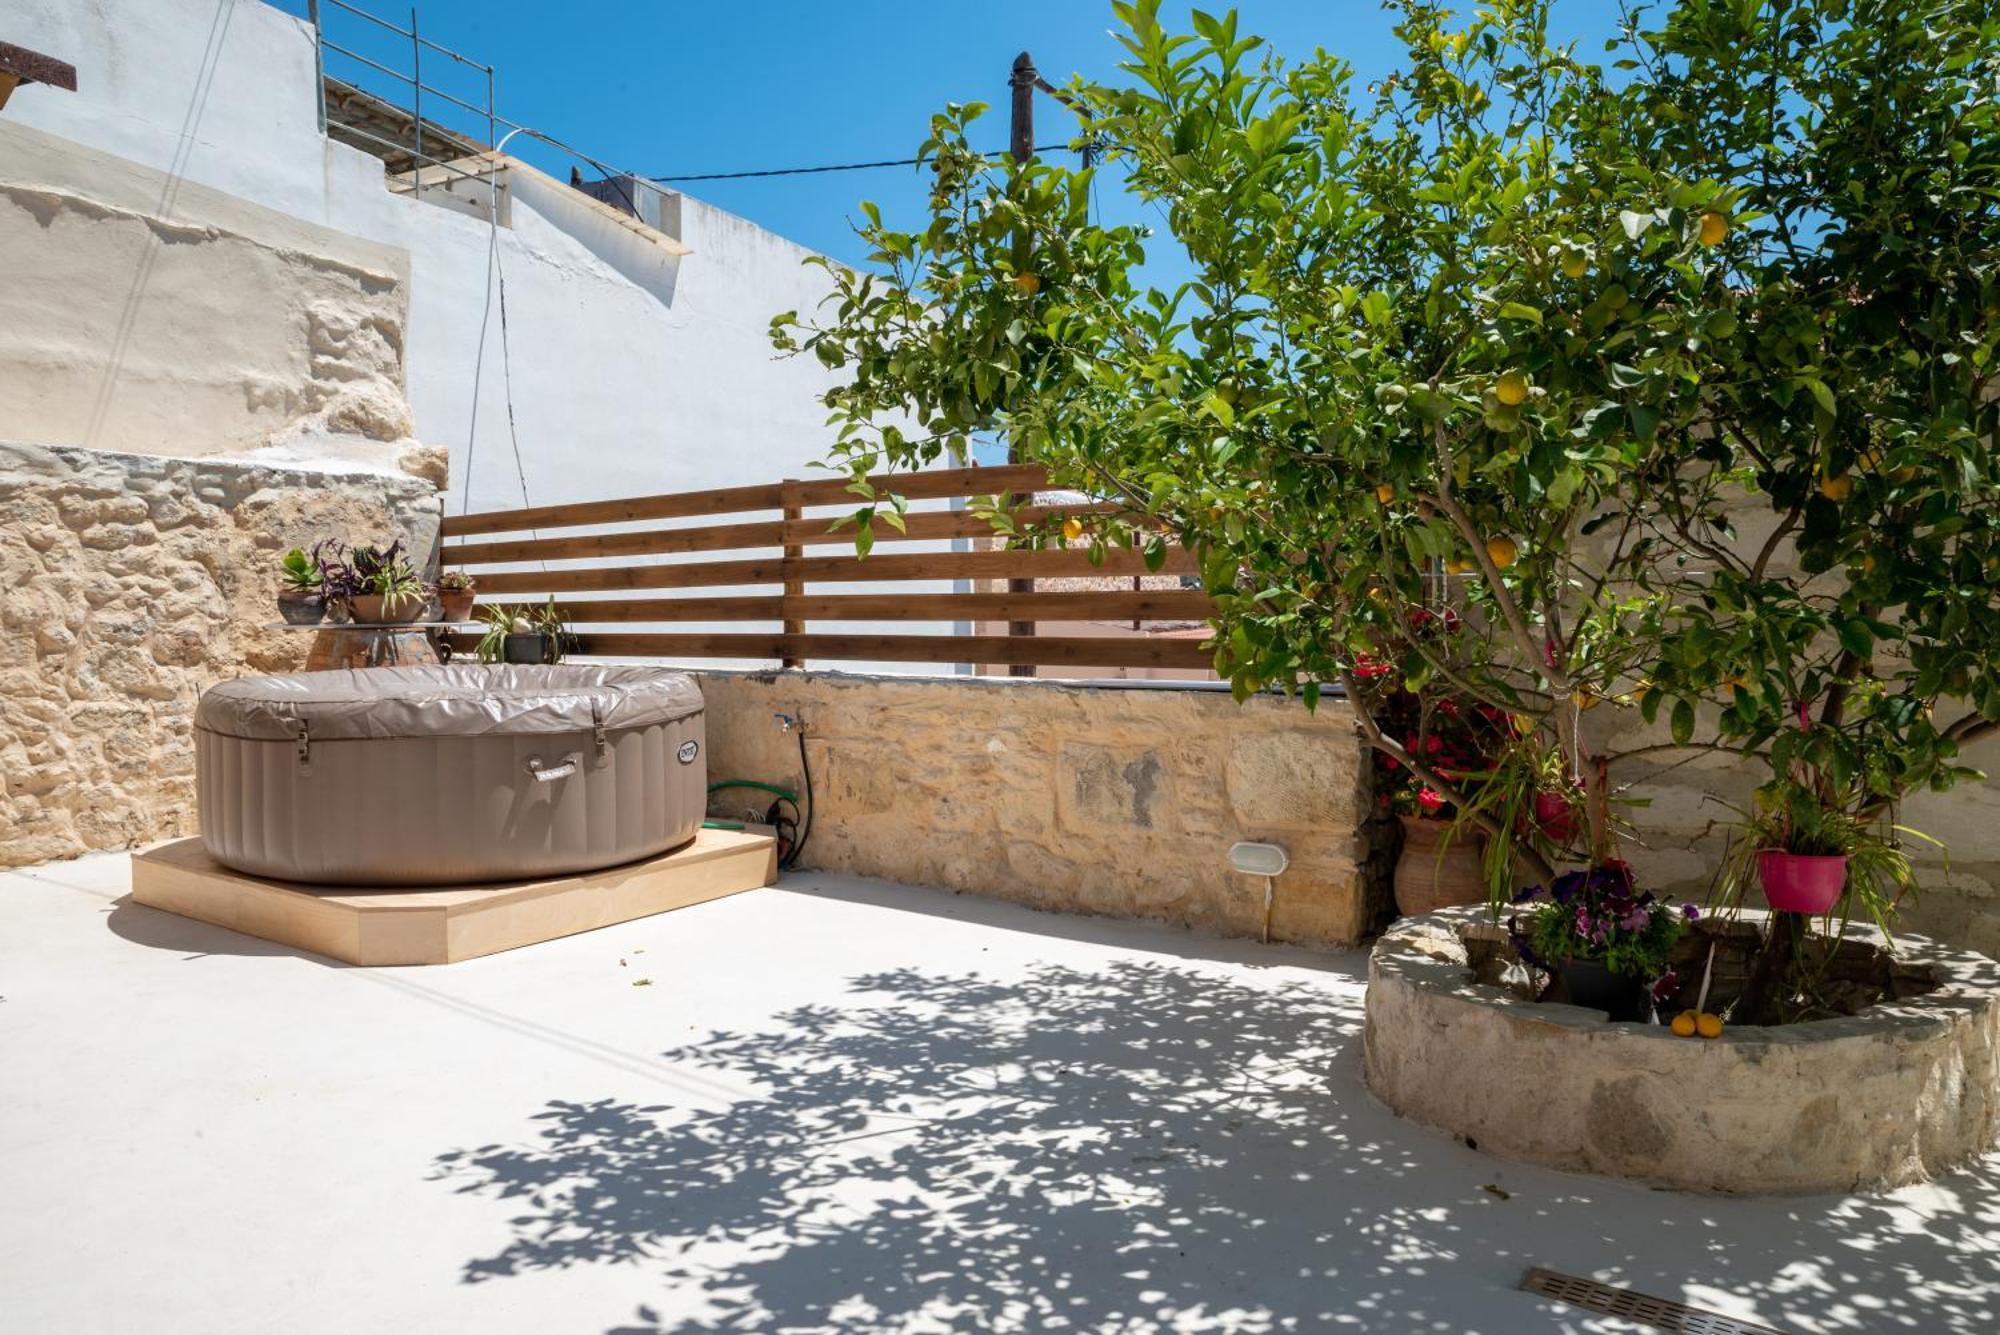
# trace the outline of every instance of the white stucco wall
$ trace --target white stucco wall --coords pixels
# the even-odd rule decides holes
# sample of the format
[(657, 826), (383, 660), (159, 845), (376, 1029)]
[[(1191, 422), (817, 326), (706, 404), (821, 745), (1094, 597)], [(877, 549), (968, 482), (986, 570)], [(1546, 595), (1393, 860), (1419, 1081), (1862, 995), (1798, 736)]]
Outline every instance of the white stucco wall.
[[(805, 250), (745, 220), (686, 198), (680, 209), (681, 238), (693, 253), (637, 283), (619, 246), (580, 227), (573, 211), (521, 189), (497, 238), (497, 273), (504, 276), (508, 355), (503, 368), (498, 293), (490, 280), (488, 223), (386, 190), (380, 160), (324, 138), (318, 131), (313, 38), (308, 24), (256, 0), (15, 0), (8, 10), (4, 37), (76, 65), (78, 92), (22, 88), (3, 113), (8, 121), (160, 173), (156, 215), (172, 220), (198, 191), (210, 203), (216, 193), (407, 255), (406, 388), (416, 440), (450, 449), (449, 513), (519, 506), (548, 504), (807, 477), (832, 443), (818, 398), (832, 377), (812, 359), (777, 359), (766, 334), (773, 313), (816, 306), (828, 288)], [(41, 443), (191, 455), (247, 452), (240, 431), (160, 430), (148, 440), (148, 386), (114, 368), (103, 375), (128, 408), (115, 441), (73, 413)], [(102, 280), (139, 312), (173, 300), (173, 289), (156, 283), (157, 257), (140, 250), (114, 253)], [(0, 357), (0, 403), (25, 400), (26, 359)], [(36, 264), (35, 241), (18, 231), (0, 255), (0, 269)], [(941, 625), (842, 623), (842, 631), (939, 632)], [(188, 358), (207, 355), (203, 340), (188, 341)], [(11, 164), (0, 140), (0, 182)], [(308, 462), (294, 441), (286, 459)]]

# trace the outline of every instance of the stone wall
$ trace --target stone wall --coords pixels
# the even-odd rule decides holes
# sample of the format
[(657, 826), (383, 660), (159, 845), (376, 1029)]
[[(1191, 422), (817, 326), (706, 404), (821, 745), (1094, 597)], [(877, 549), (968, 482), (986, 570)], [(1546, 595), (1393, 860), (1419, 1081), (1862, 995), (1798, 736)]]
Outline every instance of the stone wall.
[[(1370, 771), (1346, 705), (1329, 701), (1314, 715), (1295, 703), (1262, 697), (1239, 706), (1223, 691), (1101, 687), (1020, 679), (876, 677), (830, 673), (703, 673), (712, 779), (755, 779), (800, 788), (797, 741), (774, 716), (803, 719), (816, 808), (804, 864), (1002, 898), (1048, 909), (1158, 920), (1240, 937), (1262, 931), (1265, 882), (1230, 870), (1226, 851), (1238, 840), (1278, 842), (1290, 852), (1290, 869), (1275, 882), (1271, 938), (1322, 943), (1356, 942), (1368, 925), (1382, 877), (1365, 836)], [(738, 818), (769, 803), (768, 796), (725, 790), (711, 804), (713, 814)]]
[(9, 647), (0, 675), (0, 867), (130, 846), (195, 831), (190, 717), (202, 687), (238, 673), (287, 671), (303, 664), (312, 635), (264, 629), (276, 619), (274, 561), (285, 549), (330, 533), (355, 541), (400, 537), (427, 552), (435, 540), (440, 506), (433, 483), (398, 474), (320, 472), (211, 460), (186, 460), (0, 442), (0, 629)]

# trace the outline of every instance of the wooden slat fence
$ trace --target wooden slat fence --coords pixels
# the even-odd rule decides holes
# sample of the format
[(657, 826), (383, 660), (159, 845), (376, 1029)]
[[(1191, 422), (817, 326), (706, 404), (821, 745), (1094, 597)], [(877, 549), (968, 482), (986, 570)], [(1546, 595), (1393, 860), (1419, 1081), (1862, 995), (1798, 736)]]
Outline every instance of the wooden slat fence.
[[(832, 525), (861, 504), (844, 479), (798, 481), (455, 516), (443, 520), (442, 565), (474, 574), (481, 604), (537, 602), (552, 594), (578, 636), (573, 652), (586, 656), (775, 659), (791, 667), (819, 659), (1029, 665), (1055, 668), (1209, 668), (1213, 657), (1198, 634), (1004, 635), (840, 633), (814, 623), (867, 622), (1122, 622), (1129, 626), (1207, 620), (1215, 607), (1200, 588), (1145, 589), (1134, 576), (1196, 574), (1194, 557), (1173, 546), (1161, 571), (1148, 572), (1139, 553), (1115, 549), (1095, 566), (1081, 548), (897, 551), (900, 542), (994, 538), (990, 525), (962, 509), (911, 509), (903, 533), (877, 521), (874, 550), (865, 558), (853, 553), (853, 528)], [(1048, 490), (1040, 467), (1007, 465), (882, 476), (872, 481), (913, 501), (942, 501)], [(995, 587), (968, 592), (815, 590), (814, 585), (985, 580)], [(1029, 505), (1024, 513), (1039, 519), (1117, 514), (1115, 502)], [(636, 623), (663, 624), (772, 622), (775, 631), (729, 632), (618, 629)], [(1036, 588), (1032, 580), (1101, 578), (1099, 587)], [(459, 636), (456, 647), (470, 649), (475, 637)], [(617, 532), (567, 532), (616, 525)], [(665, 520), (714, 521), (660, 527)]]

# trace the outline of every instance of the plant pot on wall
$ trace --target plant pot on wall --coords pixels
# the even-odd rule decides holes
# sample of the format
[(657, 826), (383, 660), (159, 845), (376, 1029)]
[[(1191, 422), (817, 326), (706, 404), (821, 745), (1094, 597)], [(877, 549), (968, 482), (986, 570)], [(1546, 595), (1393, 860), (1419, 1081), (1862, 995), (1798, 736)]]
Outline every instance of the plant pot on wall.
[(327, 600), (317, 589), (303, 588), (287, 588), (279, 593), (277, 600), (280, 615), (288, 625), (310, 625), (319, 623), (327, 613)]
[(1631, 978), (1612, 972), (1603, 961), (1594, 959), (1566, 959), (1559, 964), (1558, 971), (1570, 1004), (1607, 1013), (1609, 1019), (1615, 1021), (1639, 1021), (1649, 1018), (1651, 1008), (1643, 984)]
[[(1400, 913), (1408, 917), (1449, 906), (1485, 903), (1487, 897), (1483, 871), (1484, 835), (1476, 830), (1462, 829), (1453, 834), (1450, 822), (1402, 815), (1403, 845), (1394, 873), (1395, 902)], [(1452, 834), (1448, 844), (1444, 836)]]
[(1828, 913), (1838, 902), (1845, 886), (1848, 858), (1843, 855), (1822, 856), (1795, 854), (1775, 849), (1763, 849), (1756, 854), (1759, 877), (1769, 907), (1773, 910), (1817, 915)]
[(512, 664), (539, 664), (549, 661), (549, 636), (538, 632), (510, 633), (505, 636), (503, 646), (503, 661)]
[(395, 598), (393, 604), (382, 595), (356, 594), (351, 599), (353, 617), (356, 623), (378, 625), (396, 625), (413, 623), (424, 613), (427, 599), (419, 593), (411, 592)]

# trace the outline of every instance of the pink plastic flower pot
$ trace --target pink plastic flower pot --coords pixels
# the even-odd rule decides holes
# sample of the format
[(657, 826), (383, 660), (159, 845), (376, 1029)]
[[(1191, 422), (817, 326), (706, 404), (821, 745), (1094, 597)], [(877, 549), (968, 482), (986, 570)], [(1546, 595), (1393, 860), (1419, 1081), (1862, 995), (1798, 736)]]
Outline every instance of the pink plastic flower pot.
[(1534, 793), (1533, 806), (1536, 825), (1544, 837), (1558, 845), (1567, 845), (1575, 835), (1576, 829), (1575, 811), (1566, 795), (1557, 791), (1541, 790)]
[(1781, 850), (1766, 849), (1757, 853), (1759, 876), (1767, 902), (1772, 910), (1818, 915), (1828, 912), (1839, 900), (1846, 881), (1847, 859), (1845, 855), (1821, 856), (1792, 854)]

